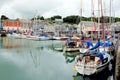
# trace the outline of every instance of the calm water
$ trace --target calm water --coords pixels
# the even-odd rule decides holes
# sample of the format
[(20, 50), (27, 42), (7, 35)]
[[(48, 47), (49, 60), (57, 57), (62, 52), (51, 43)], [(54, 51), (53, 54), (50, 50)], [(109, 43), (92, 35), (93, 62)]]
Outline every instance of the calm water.
[[(84, 77), (80, 75), (75, 71), (72, 70), (73, 65), (75, 64), (74, 59), (75, 59), (75, 55), (77, 55), (78, 54), (73, 55), (67, 53), (59, 52), (54, 50), (55, 47), (62, 47), (65, 42), (61, 41), (36, 41), (20, 39), (6, 38), (0, 38), (0, 80), (110, 80), (109, 77), (112, 74), (104, 74), (104, 79), (100, 79), (100, 76), (95, 75), (95, 76), (88, 77)], [(103, 71), (102, 75), (104, 73)]]

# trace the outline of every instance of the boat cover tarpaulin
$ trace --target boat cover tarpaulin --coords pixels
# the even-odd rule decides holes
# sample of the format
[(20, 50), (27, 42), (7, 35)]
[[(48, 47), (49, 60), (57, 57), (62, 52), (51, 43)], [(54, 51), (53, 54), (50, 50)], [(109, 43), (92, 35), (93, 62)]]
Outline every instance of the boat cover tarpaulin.
[(89, 50), (93, 50), (99, 47), (100, 45), (100, 38), (98, 38), (98, 41), (95, 46), (94, 46)]

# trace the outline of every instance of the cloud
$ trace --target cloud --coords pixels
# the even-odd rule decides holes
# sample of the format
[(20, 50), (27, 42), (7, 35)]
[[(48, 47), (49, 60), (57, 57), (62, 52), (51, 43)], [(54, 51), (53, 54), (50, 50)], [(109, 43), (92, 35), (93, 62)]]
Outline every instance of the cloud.
[(14, 10), (22, 15), (24, 16), (22, 17), (33, 17), (37, 14), (38, 15), (40, 15), (46, 12), (51, 10), (56, 7), (59, 7), (57, 6), (61, 5), (61, 0), (56, 0), (58, 1), (54, 0), (42, 0), (44, 1), (38, 0), (30, 0), (32, 1), (28, 0), (24, 0), (26, 1), (22, 1), (16, 2), (18, 1), (15, 2), (13, 7), (12, 7)]
[(60, 6), (56, 7), (51, 10), (47, 11), (42, 15), (47, 17), (57, 15), (62, 15), (64, 17), (70, 15), (79, 15), (80, 11), (79, 9), (80, 7), (79, 2), (80, 4), (79, 0), (74, 1), (74, 0), (69, 1), (71, 0), (65, 0), (65, 2)]
[[(0, 0), (0, 15), (4, 14), (5, 15), (11, 18), (18, 18), (16, 17), (25, 18), (31, 18), (35, 16), (36, 15), (44, 16), (46, 17), (50, 17), (56, 15), (60, 15), (64, 17), (66, 16), (73, 15), (80, 15), (80, 0), (23, 0), (25, 1), (21, 0)], [(91, 0), (82, 0), (82, 15), (85, 16), (91, 16), (92, 12), (91, 11)], [(120, 12), (119, 8), (119, 4), (120, 4), (119, 0), (113, 0), (112, 2), (113, 6), (112, 15), (114, 10), (115, 12), (117, 14), (115, 15), (120, 17), (119, 11)], [(102, 6), (105, 6), (106, 12), (106, 13), (104, 14), (109, 15), (109, 1), (111, 0), (104, 0), (104, 2), (102, 3), (106, 4)], [(98, 11), (95, 10), (98, 10), (98, 2), (96, 0), (92, 0), (94, 1), (94, 5), (95, 15), (96, 16), (98, 15)]]
[(7, 4), (12, 1), (14, 0), (0, 0), (0, 8), (5, 4)]
[(10, 5), (6, 4), (2, 7), (2, 13), (5, 13), (3, 14), (13, 17), (11, 18), (17, 17), (30, 18), (35, 16), (35, 14), (40, 15), (44, 15), (42, 16), (46, 15), (44, 16), (49, 17), (53, 15), (57, 15), (59, 14), (63, 16), (64, 16), (76, 13), (78, 14), (79, 10), (79, 0), (73, 1), (75, 0), (42, 0), (44, 1), (38, 0), (30, 0), (32, 1), (28, 0), (20, 1), (14, 0)]

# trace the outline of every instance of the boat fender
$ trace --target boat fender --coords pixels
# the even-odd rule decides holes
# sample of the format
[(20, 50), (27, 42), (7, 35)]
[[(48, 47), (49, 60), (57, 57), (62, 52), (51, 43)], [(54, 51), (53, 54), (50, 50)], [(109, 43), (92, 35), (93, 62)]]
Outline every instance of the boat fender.
[(77, 68), (73, 67), (72, 70), (76, 71), (76, 69)]
[(63, 49), (66, 50), (66, 46), (65, 45)]
[(98, 66), (100, 64), (100, 60), (98, 60), (97, 63)]
[(80, 61), (81, 63), (82, 59), (80, 56), (77, 60), (77, 62)]

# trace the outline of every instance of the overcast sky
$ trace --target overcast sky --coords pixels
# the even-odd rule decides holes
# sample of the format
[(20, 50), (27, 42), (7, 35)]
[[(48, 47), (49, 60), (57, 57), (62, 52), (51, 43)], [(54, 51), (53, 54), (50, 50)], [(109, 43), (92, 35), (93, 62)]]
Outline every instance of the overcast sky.
[[(50, 17), (56, 15), (60, 15), (64, 17), (66, 16), (73, 15), (80, 15), (80, 0), (0, 0), (0, 15), (5, 15), (9, 17), (10, 18), (31, 18), (37, 15), (43, 16), (46, 17)], [(92, 12), (91, 11), (91, 0), (82, 0), (82, 11), (83, 11), (82, 15), (85, 16), (91, 16)], [(112, 0), (112, 13), (113, 17), (114, 15), (118, 17), (120, 17), (120, 8), (119, 10), (120, 6), (119, 7), (120, 3), (120, 0)], [(103, 6), (105, 11), (104, 15), (109, 15), (109, 1), (111, 0), (103, 0), (104, 2), (103, 1)], [(97, 0), (93, 0), (94, 2), (95, 17), (96, 15), (97, 17), (98, 12), (97, 10), (98, 4)]]

